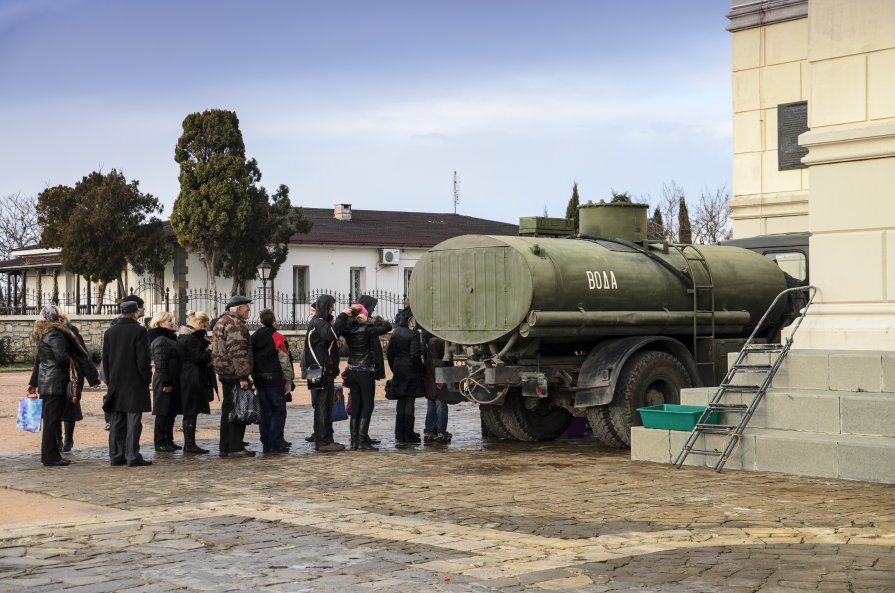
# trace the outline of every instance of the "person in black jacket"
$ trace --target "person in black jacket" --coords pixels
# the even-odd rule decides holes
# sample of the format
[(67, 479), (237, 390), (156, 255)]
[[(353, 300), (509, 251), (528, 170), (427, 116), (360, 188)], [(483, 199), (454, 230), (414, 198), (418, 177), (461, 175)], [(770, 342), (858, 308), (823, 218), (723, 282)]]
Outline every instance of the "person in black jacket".
[[(41, 462), (46, 466), (69, 466), (70, 461), (62, 458), (56, 437), (60, 429), (60, 423), (66, 403), (66, 388), (69, 382), (71, 364), (80, 367), (90, 363), (85, 349), (80, 345), (75, 336), (61, 321), (59, 311), (54, 305), (44, 306), (32, 332), (32, 338), (37, 344), (37, 361), (28, 389), (28, 397), (36, 397), (38, 393), (43, 401), (42, 415), (43, 421), (41, 449)], [(97, 386), (98, 382), (94, 377), (90, 385)]]
[(377, 302), (375, 298), (365, 295), (358, 300), (366, 301), (366, 305), (360, 303), (345, 310), (339, 315), (340, 325), (344, 324), (343, 336), (348, 344), (348, 382), (351, 388), (352, 406), (350, 420), (351, 446), (352, 450), (377, 450), (369, 435), (369, 427), (374, 405), (375, 385), (377, 362), (377, 346), (381, 362), (382, 350), (378, 337), (391, 331), (392, 327), (390, 323), (379, 318), (368, 318)]
[[(76, 359), (77, 395), (74, 401), (66, 398), (66, 405), (62, 417), (62, 425), (64, 429), (64, 437), (61, 448), (63, 452), (70, 452), (73, 447), (73, 437), (76, 422), (83, 420), (83, 415), (81, 405), (81, 398), (85, 382), (92, 386), (99, 385), (98, 372), (88, 353), (87, 359)], [(77, 327), (72, 324), (64, 311), (59, 311), (60, 320), (72, 333), (83, 350), (87, 352), (86, 345)]]
[(388, 362), (393, 374), (391, 381), (391, 397), (397, 399), (395, 433), (396, 442), (401, 444), (421, 442), (419, 434), (414, 432), (415, 414), (415, 398), (425, 395), (423, 380), (425, 369), (422, 357), (421, 341), (419, 332), (408, 328), (408, 322), (412, 314), (410, 308), (406, 306), (397, 318), (395, 330), (389, 341), (387, 351)]
[(149, 388), (152, 378), (149, 345), (146, 329), (137, 322), (139, 307), (135, 301), (123, 301), (120, 306), (121, 314), (119, 321), (105, 332), (103, 347), (103, 369), (108, 387), (107, 397), (104, 401), (104, 410), (111, 413), (110, 442), (110, 460), (112, 465), (145, 466), (153, 463), (141, 457), (139, 443), (142, 427), (142, 413), (151, 411)]
[(177, 336), (173, 329), (174, 324), (172, 314), (168, 312), (159, 312), (151, 320), (148, 335), (151, 356), (155, 369), (152, 386), (153, 390), (153, 399), (152, 412), (155, 417), (154, 444), (156, 452), (174, 452), (183, 448), (174, 442), (173, 433), (176, 416), (181, 414), (181, 401), (180, 378), (182, 365), (180, 352), (177, 343)]
[(285, 337), (275, 327), (276, 318), (273, 310), (265, 309), (259, 313), (259, 320), (263, 326), (251, 336), (253, 368), (252, 374), (260, 402), (261, 419), (259, 430), (264, 453), (284, 453), (290, 450), (283, 436), (286, 414), (286, 397), (294, 388), (294, 372)]
[(180, 383), (183, 418), (184, 446), (184, 453), (197, 454), (208, 454), (209, 450), (199, 447), (196, 442), (197, 414), (210, 414), (210, 402), (216, 389), (216, 377), (211, 362), (210, 342), (207, 337), (206, 331), (209, 321), (208, 315), (203, 311), (187, 311), (187, 325), (180, 327), (177, 340), (182, 362)]
[(304, 346), (307, 369), (323, 368), (323, 380), (317, 395), (317, 405), (314, 410), (315, 450), (323, 452), (341, 451), (345, 449), (344, 445), (335, 442), (332, 435), (332, 410), (334, 391), (334, 380), (339, 374), (339, 355), (336, 343), (341, 334), (342, 324), (331, 320), (335, 305), (335, 299), (330, 295), (325, 294), (320, 296), (315, 304), (315, 316), (310, 320)]

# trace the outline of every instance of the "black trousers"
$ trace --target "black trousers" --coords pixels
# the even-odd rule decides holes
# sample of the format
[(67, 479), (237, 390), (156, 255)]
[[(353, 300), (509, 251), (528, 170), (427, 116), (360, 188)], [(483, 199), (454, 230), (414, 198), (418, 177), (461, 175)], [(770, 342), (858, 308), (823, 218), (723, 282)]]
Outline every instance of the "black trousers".
[(154, 445), (157, 447), (163, 446), (169, 443), (173, 442), (173, 433), (175, 422), (175, 416), (169, 416), (155, 415), (154, 432)]
[(42, 420), (43, 422), (41, 440), (41, 463), (50, 463), (57, 461), (61, 458), (57, 442), (57, 435), (60, 434), (61, 426), (61, 420), (66, 404), (66, 396), (63, 394), (42, 394), (41, 398), (43, 402), (42, 407)]
[(348, 376), (351, 384), (351, 391), (352, 405), (351, 418), (356, 419), (370, 419), (373, 413), (375, 392), (375, 380), (373, 372), (361, 370), (349, 370)]
[(239, 382), (229, 382), (221, 379), (221, 386), (222, 390), (221, 397), (221, 414), (219, 444), (219, 453), (234, 453), (244, 450), (243, 442), (246, 428), (244, 424), (229, 422), (229, 413), (234, 409), (233, 393), (234, 387), (239, 385)]
[(143, 459), (140, 453), (140, 439), (142, 431), (142, 412), (111, 412), (109, 440), (110, 461), (115, 462), (125, 461), (130, 464)]
[(332, 430), (332, 409), (334, 393), (333, 388), (334, 387), (333, 378), (327, 374), (324, 374), (324, 381), (322, 387), (317, 391), (316, 406), (314, 409), (314, 429), (316, 441), (318, 445), (330, 444), (334, 442)]

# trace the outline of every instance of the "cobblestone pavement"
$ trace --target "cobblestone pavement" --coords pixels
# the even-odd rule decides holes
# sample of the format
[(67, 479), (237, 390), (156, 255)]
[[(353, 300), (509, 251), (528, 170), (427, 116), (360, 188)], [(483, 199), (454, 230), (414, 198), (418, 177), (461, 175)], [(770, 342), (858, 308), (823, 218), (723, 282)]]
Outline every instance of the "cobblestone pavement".
[[(755, 473), (724, 473), (630, 461), (626, 453), (602, 449), (590, 438), (533, 444), (482, 441), (478, 434), (478, 412), (470, 404), (452, 407), (453, 444), (396, 448), (388, 437), (395, 406), (387, 401), (378, 406), (372, 432), (383, 436), (382, 451), (315, 454), (300, 439), (308, 423), (308, 410), (291, 413), (289, 439), (296, 443), (291, 454), (239, 459), (156, 454), (153, 467), (110, 467), (103, 448), (76, 451), (70, 468), (42, 468), (33, 453), (0, 456), (0, 476), (5, 487), (103, 506), (104, 513), (0, 527), (0, 592), (210, 591), (345, 592), (625, 591), (722, 593), (819, 591), (892, 593), (895, 589), (895, 490), (892, 486)], [(338, 424), (337, 435), (345, 442), (345, 422)], [(215, 416), (203, 418), (206, 428), (218, 421)]]

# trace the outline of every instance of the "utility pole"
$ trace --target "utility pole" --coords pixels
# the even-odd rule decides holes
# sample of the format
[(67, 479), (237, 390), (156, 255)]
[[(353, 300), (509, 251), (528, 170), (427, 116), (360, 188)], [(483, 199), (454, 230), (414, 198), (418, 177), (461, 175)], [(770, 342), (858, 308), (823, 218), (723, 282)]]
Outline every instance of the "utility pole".
[(457, 208), (459, 201), (459, 183), (460, 183), (458, 175), (456, 171), (454, 171), (453, 182), (454, 206), (454, 214), (457, 214)]

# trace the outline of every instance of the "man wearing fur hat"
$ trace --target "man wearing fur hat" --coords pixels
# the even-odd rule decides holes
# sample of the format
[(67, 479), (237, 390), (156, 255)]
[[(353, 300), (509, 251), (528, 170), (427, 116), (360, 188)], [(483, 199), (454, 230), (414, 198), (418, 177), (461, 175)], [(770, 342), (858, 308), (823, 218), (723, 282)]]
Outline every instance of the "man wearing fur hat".
[(243, 441), (246, 428), (244, 424), (229, 422), (229, 412), (234, 409), (234, 387), (238, 385), (242, 389), (249, 389), (253, 363), (250, 338), (245, 322), (249, 314), (251, 299), (241, 295), (236, 295), (227, 303), (227, 309), (218, 319), (212, 331), (212, 361), (222, 386), (221, 399), (222, 403), (220, 429), (219, 456), (254, 456), (255, 452), (244, 449)]
[(29, 397), (37, 397), (38, 392), (43, 402), (42, 416), (43, 420), (41, 451), (41, 462), (46, 466), (69, 466), (70, 461), (62, 458), (56, 438), (66, 402), (66, 388), (69, 381), (69, 371), (70, 361), (74, 360), (75, 365), (90, 365), (88, 355), (74, 335), (62, 322), (59, 311), (54, 305), (47, 305), (41, 309), (39, 318), (35, 323), (32, 336), (37, 345), (37, 360), (36, 371), (27, 390)]
[(142, 427), (142, 412), (151, 412), (150, 386), (152, 377), (147, 330), (137, 321), (142, 311), (136, 301), (123, 301), (120, 306), (121, 315), (117, 322), (106, 331), (104, 336), (102, 365), (108, 388), (107, 396), (104, 402), (104, 410), (111, 414), (111, 422), (109, 440), (111, 465), (145, 466), (153, 463), (141, 457), (139, 443)]

